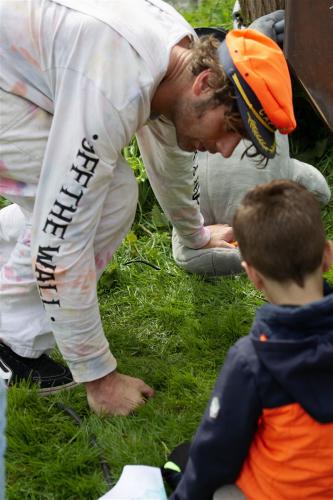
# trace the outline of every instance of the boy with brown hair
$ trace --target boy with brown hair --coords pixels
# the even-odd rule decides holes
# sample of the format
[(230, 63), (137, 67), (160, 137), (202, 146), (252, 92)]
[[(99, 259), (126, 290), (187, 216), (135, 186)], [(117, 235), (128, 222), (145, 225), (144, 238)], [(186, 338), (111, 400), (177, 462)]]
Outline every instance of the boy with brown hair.
[(256, 187), (248, 192), (235, 215), (233, 225), (243, 260), (243, 266), (254, 285), (263, 292), (270, 302), (258, 309), (250, 334), (241, 339), (230, 349), (200, 426), (192, 443), (184, 472), (171, 500), (193, 500), (243, 498), (255, 500), (316, 499), (333, 499), (333, 292), (327, 284), (323, 284), (322, 273), (328, 270), (333, 261), (333, 244), (326, 240), (318, 203), (310, 192), (298, 184), (285, 180), (277, 180)]

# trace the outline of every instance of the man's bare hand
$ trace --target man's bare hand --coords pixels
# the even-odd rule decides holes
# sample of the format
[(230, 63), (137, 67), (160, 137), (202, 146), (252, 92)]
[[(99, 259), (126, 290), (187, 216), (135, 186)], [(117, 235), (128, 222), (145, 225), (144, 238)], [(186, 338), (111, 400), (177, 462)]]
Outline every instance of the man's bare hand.
[(211, 239), (203, 248), (214, 248), (218, 247), (225, 248), (234, 248), (234, 245), (231, 244), (234, 240), (233, 228), (227, 224), (218, 224), (214, 225), (205, 226), (210, 230), (211, 235)]
[(85, 383), (88, 403), (90, 407), (96, 414), (113, 415), (121, 415), (125, 416), (131, 413), (139, 406), (144, 404), (146, 400), (154, 395), (154, 390), (140, 379), (121, 374), (116, 371), (94, 381)]

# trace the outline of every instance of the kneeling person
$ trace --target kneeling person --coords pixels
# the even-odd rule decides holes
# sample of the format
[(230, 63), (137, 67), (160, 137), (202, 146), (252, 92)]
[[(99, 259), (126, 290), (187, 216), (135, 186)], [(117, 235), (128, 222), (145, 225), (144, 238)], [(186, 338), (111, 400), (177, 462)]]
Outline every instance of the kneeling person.
[(254, 186), (277, 179), (287, 179), (295, 181), (305, 187), (314, 194), (321, 205), (326, 205), (329, 201), (331, 196), (329, 187), (324, 177), (318, 169), (311, 165), (289, 157), (288, 137), (276, 133), (277, 154), (274, 158), (269, 160), (265, 167), (258, 165), (256, 160), (243, 155), (249, 142), (241, 142), (234, 151), (230, 158), (225, 158), (207, 153), (198, 153), (195, 167), (200, 183), (200, 208), (207, 226), (218, 224), (226, 224), (226, 235), (230, 237), (223, 247), (192, 249), (183, 244), (176, 230), (174, 228), (172, 242), (173, 256), (177, 264), (188, 272), (206, 275), (208, 276), (233, 274), (242, 272), (240, 253), (238, 249), (227, 242), (235, 240), (231, 226), (234, 214), (246, 192)]

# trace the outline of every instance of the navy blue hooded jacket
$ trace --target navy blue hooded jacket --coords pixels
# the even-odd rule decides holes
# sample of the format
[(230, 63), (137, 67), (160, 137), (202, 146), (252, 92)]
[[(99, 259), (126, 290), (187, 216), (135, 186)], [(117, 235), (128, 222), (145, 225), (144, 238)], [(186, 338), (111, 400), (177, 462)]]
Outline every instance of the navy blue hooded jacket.
[(210, 500), (216, 490), (223, 485), (236, 483), (247, 497), (256, 500), (306, 498), (333, 498), (333, 291), (325, 283), (325, 295), (323, 299), (303, 306), (282, 306), (266, 304), (259, 309), (249, 335), (239, 340), (229, 351), (202, 421), (191, 446), (189, 458), (182, 478), (171, 498), (173, 500)]

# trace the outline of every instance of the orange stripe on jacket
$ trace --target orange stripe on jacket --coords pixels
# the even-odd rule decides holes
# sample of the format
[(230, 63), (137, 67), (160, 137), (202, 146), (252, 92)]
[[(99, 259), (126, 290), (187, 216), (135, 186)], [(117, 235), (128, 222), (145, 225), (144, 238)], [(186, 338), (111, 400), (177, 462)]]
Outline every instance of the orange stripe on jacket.
[(272, 409), (265, 409), (259, 422), (257, 431), (238, 479), (237, 484), (244, 494), (250, 500), (265, 500), (272, 499), (276, 500), (311, 499), (315, 500), (333, 499), (333, 423), (321, 424), (312, 419), (302, 408), (299, 404), (295, 403)]

